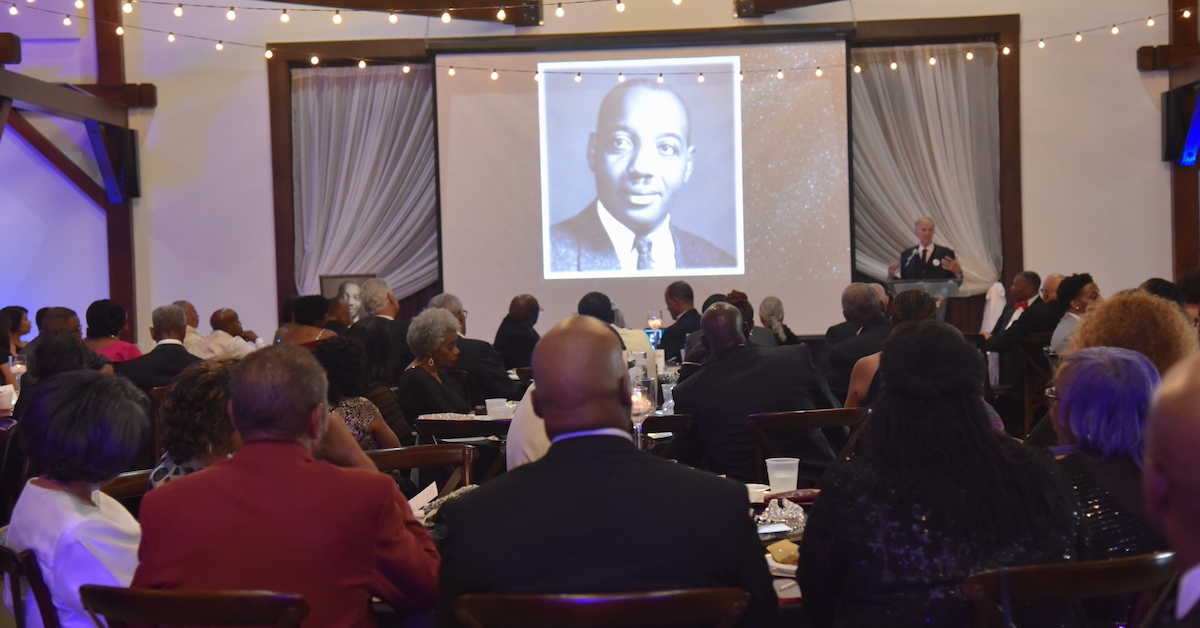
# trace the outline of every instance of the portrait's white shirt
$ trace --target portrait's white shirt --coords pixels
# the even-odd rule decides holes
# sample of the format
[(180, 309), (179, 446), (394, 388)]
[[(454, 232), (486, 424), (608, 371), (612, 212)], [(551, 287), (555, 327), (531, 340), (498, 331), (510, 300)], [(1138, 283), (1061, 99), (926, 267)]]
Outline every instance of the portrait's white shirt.
[(221, 330), (214, 330), (211, 334), (190, 348), (189, 352), (205, 360), (222, 359), (240, 359), (259, 348), (265, 347), (266, 343), (262, 338), (258, 338), (255, 343), (251, 343), (238, 336), (233, 336)]
[[(637, 271), (638, 252), (634, 246), (636, 235), (607, 211), (600, 200), (596, 201), (600, 219), (613, 245), (623, 271)], [(651, 270), (676, 270), (674, 242), (669, 229), (670, 215), (668, 214), (665, 220), (647, 236), (651, 244)]]

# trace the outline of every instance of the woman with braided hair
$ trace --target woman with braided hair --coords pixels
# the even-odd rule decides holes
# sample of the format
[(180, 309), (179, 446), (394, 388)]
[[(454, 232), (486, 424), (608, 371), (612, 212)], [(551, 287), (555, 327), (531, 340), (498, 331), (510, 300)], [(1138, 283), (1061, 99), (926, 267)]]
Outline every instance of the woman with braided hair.
[[(967, 604), (960, 587), (964, 578), (973, 573), (994, 568), (1086, 559), (1086, 534), (1072, 486), (1046, 452), (1030, 449), (991, 428), (981, 396), (985, 365), (979, 353), (954, 327), (935, 321), (903, 322), (884, 344), (880, 363), (883, 391), (863, 432), (861, 452), (848, 461), (837, 461), (821, 480), (821, 493), (811, 510), (801, 549), (800, 582), (807, 608), (818, 626), (966, 626)], [(1018, 610), (1020, 626), (1060, 626), (1079, 615), (1077, 606), (1048, 605)]]
[(773, 296), (767, 296), (759, 305), (759, 318), (764, 327), (771, 330), (780, 345), (792, 345), (801, 343), (798, 337), (783, 323), (784, 315), (784, 309), (781, 300)]

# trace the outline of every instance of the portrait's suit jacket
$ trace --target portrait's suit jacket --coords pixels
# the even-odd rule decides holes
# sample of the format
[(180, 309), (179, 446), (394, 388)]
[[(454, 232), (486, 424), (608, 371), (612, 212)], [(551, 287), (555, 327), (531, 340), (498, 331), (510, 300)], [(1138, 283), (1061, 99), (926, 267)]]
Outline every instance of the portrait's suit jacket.
[[(551, 266), (554, 272), (617, 270), (621, 269), (615, 248), (600, 219), (596, 202), (593, 202), (583, 211), (573, 217), (553, 225), (550, 230)], [(676, 268), (723, 268), (736, 266), (735, 258), (711, 243), (672, 224), (670, 230), (674, 241)]]
[(536, 330), (519, 322), (510, 315), (506, 315), (497, 330), (494, 342), (494, 348), (502, 357), (506, 369), (522, 368), (531, 366), (532, 351), (541, 337)]
[(450, 605), (457, 596), (470, 593), (605, 593), (710, 587), (736, 587), (750, 592), (751, 602), (741, 626), (773, 624), (778, 604), (749, 512), (746, 489), (741, 485), (637, 451), (633, 444), (620, 436), (599, 435), (566, 439), (552, 445), (545, 457), (517, 468), (442, 506), (438, 516), (447, 533), (443, 542), (438, 609), (438, 626), (454, 626)]
[(900, 253), (901, 272), (901, 279), (910, 280), (930, 280), (953, 279), (958, 278), (954, 273), (941, 267), (941, 262), (945, 257), (957, 258), (954, 250), (934, 244), (932, 253), (928, 262), (922, 262), (918, 254), (919, 246), (915, 246)]
[(985, 344), (986, 351), (1002, 353), (1015, 347), (1030, 334), (1045, 333), (1052, 333), (1067, 310), (1058, 300), (1048, 303), (1041, 301), (1039, 296), (1038, 301), (1030, 306), (1009, 328), (995, 331)]
[(140, 389), (149, 394), (150, 389), (169, 385), (176, 376), (189, 366), (203, 360), (190, 353), (180, 344), (160, 344), (148, 353), (138, 358), (115, 364), (117, 374), (124, 376)]
[(509, 378), (500, 355), (491, 344), (481, 340), (460, 337), (456, 343), (460, 353), (451, 368), (462, 370), (468, 372), (468, 383), (467, 390), (468, 400), (473, 406), (484, 405), (485, 399), (502, 398), (518, 401), (523, 393), (518, 382)]
[[(736, 346), (710, 358), (695, 374), (678, 384), (673, 393), (677, 413), (693, 416), (692, 447), (685, 446), (683, 457), (691, 456), (690, 462), (696, 462), (696, 444), (716, 471), (743, 482), (753, 482), (756, 477), (756, 464), (753, 453), (753, 439), (745, 419), (747, 414), (832, 408), (841, 406), (831, 394), (825, 379), (814, 367), (807, 346), (800, 344), (777, 347)], [(815, 428), (799, 441), (783, 448), (809, 462), (827, 462), (833, 459), (834, 453), (821, 430)]]
[(681, 361), (680, 353), (685, 344), (687, 335), (700, 329), (701, 319), (700, 313), (694, 308), (682, 314), (672, 325), (664, 329), (658, 348), (663, 350), (666, 361), (676, 360)]
[(883, 343), (891, 333), (891, 326), (885, 317), (880, 316), (868, 322), (856, 336), (838, 344), (826, 352), (827, 360), (827, 367), (825, 374), (828, 380), (830, 389), (839, 402), (845, 402), (853, 369), (859, 359), (880, 351)]
[(174, 480), (146, 494), (140, 508), (142, 536), (133, 587), (175, 590), (268, 590), (302, 595), (311, 608), (303, 628), (376, 626), (369, 605), (374, 594), (398, 609), (411, 610), (431, 609), (435, 604), (439, 558), (430, 535), (413, 517), (410, 506), (388, 475), (365, 470), (340, 468), (316, 459), (299, 443), (250, 442), (231, 458), (221, 460), (203, 471)]

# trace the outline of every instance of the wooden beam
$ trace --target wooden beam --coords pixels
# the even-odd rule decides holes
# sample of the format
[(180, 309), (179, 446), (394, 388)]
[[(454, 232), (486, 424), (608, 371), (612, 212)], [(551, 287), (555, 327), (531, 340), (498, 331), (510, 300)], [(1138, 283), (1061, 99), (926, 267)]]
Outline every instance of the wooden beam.
[(17, 35), (10, 33), (0, 33), (0, 65), (9, 64), (18, 64), (22, 61), (20, 39)]
[(6, 127), (8, 118), (12, 109), (12, 100), (7, 98), (0, 97), (0, 138), (2, 138), (4, 128)]
[(833, 2), (838, 0), (734, 0), (734, 6), (737, 17), (744, 18), (760, 17), (783, 10), (813, 6)]
[(997, 44), (1010, 47), (1010, 55), (997, 55), (999, 94), (1000, 153), (999, 194), (1001, 229), (1002, 267), (1000, 280), (1006, 283), (1019, 272), (1025, 270), (1023, 255), (1023, 212), (1021, 158), (1021, 138), (1020, 55), (1021, 51), (1019, 24), (1017, 30), (1000, 31)]
[(15, 108), (40, 110), (57, 116), (80, 120), (93, 120), (121, 128), (128, 128), (128, 113), (125, 107), (70, 88), (52, 84), (6, 70), (0, 68), (0, 97), (12, 98)]
[(1139, 48), (1136, 53), (1137, 67), (1138, 71), (1152, 71), (1169, 70), (1176, 66), (1187, 63), (1200, 57), (1200, 44), (1183, 45), (1149, 46)]
[(100, 170), (108, 203), (116, 205), (126, 201), (120, 182), (117, 177), (114, 155), (117, 151), (115, 146), (111, 146), (106, 131), (100, 124), (93, 121), (86, 121), (86, 127), (90, 144), (97, 164)]
[(540, 1), (524, 0), (270, 0), (293, 5), (297, 4), (341, 9), (349, 11), (364, 11), (389, 12), (439, 17), (448, 8), (454, 18), (483, 21), (498, 21), (496, 17), (498, 9), (505, 8), (507, 16), (503, 23), (518, 26), (537, 26), (541, 19), (542, 5)]
[(267, 62), (271, 144), (274, 221), (274, 236), (276, 263), (277, 311), (281, 309), (286, 299), (298, 293), (295, 272), (295, 255), (296, 221), (294, 205), (293, 154), (291, 86), (292, 80), (288, 62), (282, 54), (277, 54)]
[[(1172, 261), (1176, 279), (1200, 265), (1200, 169), (1173, 163), (1171, 167), (1172, 241)], [(1198, 0), (1170, 0), (1170, 47), (1182, 50), (1196, 49), (1200, 41), (1197, 25)], [(1175, 62), (1165, 66), (1170, 70), (1169, 83), (1171, 88), (1183, 86), (1200, 78), (1200, 57), (1184, 58), (1173, 56), (1169, 60)], [(1182, 13), (1189, 10), (1191, 18), (1183, 18)]]
[(102, 85), (91, 84), (76, 84), (69, 86), (106, 100), (131, 108), (154, 108), (157, 104), (157, 95), (156, 86), (151, 84)]
[(34, 127), (17, 111), (12, 111), (8, 117), (8, 125), (19, 135), (44, 157), (83, 193), (87, 196), (101, 208), (105, 207), (107, 199), (103, 189), (76, 164)]
[(981, 39), (997, 41), (1000, 33), (1020, 32), (1020, 15), (998, 15), (963, 18), (944, 18), (861, 22), (857, 23), (854, 37), (851, 42), (851, 46), (872, 46), (939, 43), (955, 43)]

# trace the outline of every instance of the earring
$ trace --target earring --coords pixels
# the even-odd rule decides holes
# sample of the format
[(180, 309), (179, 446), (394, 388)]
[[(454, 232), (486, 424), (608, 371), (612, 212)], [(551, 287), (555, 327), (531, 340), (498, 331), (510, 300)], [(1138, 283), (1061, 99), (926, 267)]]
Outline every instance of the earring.
[(430, 357), (427, 362), (429, 367), (433, 368), (435, 365), (434, 358)]

